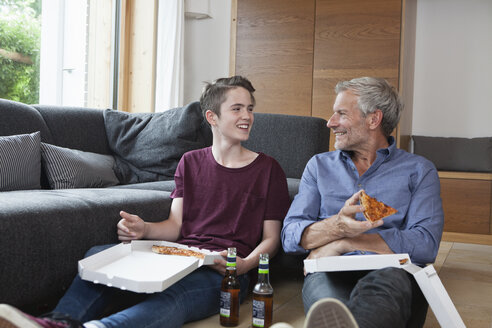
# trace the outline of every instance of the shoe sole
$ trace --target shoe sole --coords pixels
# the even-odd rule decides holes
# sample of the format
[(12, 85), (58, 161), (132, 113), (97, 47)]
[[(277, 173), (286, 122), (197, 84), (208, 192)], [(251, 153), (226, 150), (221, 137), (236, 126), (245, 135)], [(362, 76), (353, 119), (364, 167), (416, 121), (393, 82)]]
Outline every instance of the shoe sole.
[(11, 306), (4, 304), (0, 304), (0, 328), (42, 328), (42, 327), (25, 316), (22, 312)]
[(319, 300), (313, 304), (311, 308), (308, 312), (304, 327), (307, 328), (358, 328), (358, 325), (347, 307), (343, 303), (336, 299), (330, 298)]

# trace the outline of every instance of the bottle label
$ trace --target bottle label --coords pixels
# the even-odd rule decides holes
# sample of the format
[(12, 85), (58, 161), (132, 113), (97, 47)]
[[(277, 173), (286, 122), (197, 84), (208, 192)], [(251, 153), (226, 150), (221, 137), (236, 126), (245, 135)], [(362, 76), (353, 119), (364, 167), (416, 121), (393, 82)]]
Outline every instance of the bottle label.
[(232, 296), (231, 293), (227, 292), (221, 291), (220, 298), (220, 316), (226, 317), (230, 317), (231, 311), (231, 300)]
[(228, 267), (235, 267), (236, 265), (236, 259), (235, 255), (234, 257), (227, 256), (227, 260), (226, 265)]
[(253, 300), (253, 322), (252, 322), (254, 327), (264, 327), (265, 317), (265, 302), (263, 301)]
[(262, 262), (264, 261), (260, 261), (258, 271), (258, 273), (263, 274), (268, 274), (269, 272), (269, 268), (268, 261)]

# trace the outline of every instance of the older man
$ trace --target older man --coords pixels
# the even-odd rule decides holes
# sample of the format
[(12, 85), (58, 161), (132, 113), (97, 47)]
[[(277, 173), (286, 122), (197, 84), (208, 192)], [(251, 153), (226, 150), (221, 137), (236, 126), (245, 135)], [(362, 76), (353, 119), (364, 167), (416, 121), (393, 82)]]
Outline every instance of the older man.
[[(396, 147), (394, 138), (390, 135), (398, 123), (403, 105), (395, 89), (382, 79), (364, 77), (338, 83), (335, 89), (337, 94), (333, 114), (328, 123), (336, 138), (335, 145), (336, 151), (316, 155), (308, 162), (302, 178), (298, 194), (295, 198), (286, 217), (282, 231), (282, 242), (285, 251), (293, 253), (309, 253), (308, 259), (336, 255), (408, 253), (413, 263), (421, 265), (433, 262), (437, 254), (443, 227), (443, 215), (438, 174), (433, 164), (422, 157), (408, 153)], [(386, 268), (372, 271), (322, 272), (308, 274), (305, 278), (303, 289), (303, 300), (306, 313), (316, 301), (328, 297), (339, 299), (349, 308), (360, 327), (404, 327), (410, 323), (424, 324), (427, 304), (412, 276), (398, 268)], [(398, 210), (396, 214), (375, 222), (366, 221), (362, 215), (363, 207), (358, 204), (361, 190)]]

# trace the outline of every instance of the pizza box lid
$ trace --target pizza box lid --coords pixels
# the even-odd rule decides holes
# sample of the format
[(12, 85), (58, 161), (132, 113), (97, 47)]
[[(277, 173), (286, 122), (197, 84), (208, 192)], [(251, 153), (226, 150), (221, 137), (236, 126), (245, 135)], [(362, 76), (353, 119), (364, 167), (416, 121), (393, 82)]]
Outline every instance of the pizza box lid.
[[(137, 240), (130, 243), (121, 243), (77, 262), (80, 277), (85, 280), (139, 293), (150, 293), (159, 292), (164, 290), (201, 266), (213, 264), (215, 258), (222, 258), (218, 253), (170, 242), (145, 240)], [(199, 251), (206, 254), (203, 260), (194, 257), (190, 257), (156, 254), (151, 249), (153, 245), (171, 246)]]
[(441, 327), (464, 328), (466, 327), (463, 322), (451, 299), (445, 289), (432, 264), (422, 268), (411, 263), (408, 253), (401, 254), (385, 254), (363, 255), (335, 256), (304, 260), (305, 269), (307, 273), (320, 272), (345, 271), (360, 270), (371, 270), (380, 269), (386, 267), (395, 267), (403, 269), (413, 275), (435, 315)]
[(400, 254), (384, 254), (362, 255), (336, 256), (331, 256), (314, 259), (308, 259), (304, 260), (304, 266), (307, 273), (320, 272), (343, 271), (368, 270), (373, 270), (388, 267), (402, 267), (403, 265), (411, 263), (411, 261), (408, 254), (404, 253)]

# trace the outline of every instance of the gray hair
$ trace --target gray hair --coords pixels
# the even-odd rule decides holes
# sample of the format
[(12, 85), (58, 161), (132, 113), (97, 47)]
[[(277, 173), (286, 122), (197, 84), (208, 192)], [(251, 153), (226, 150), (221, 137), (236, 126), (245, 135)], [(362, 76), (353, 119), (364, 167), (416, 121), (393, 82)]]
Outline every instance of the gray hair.
[(356, 78), (349, 81), (342, 81), (337, 84), (335, 88), (336, 94), (348, 90), (359, 96), (358, 105), (364, 117), (378, 109), (382, 111), (383, 115), (382, 123), (381, 124), (383, 132), (386, 136), (390, 136), (392, 132), (396, 127), (400, 119), (401, 113), (403, 109), (403, 104), (395, 88), (388, 83), (384, 78), (362, 77), (360, 78)]

